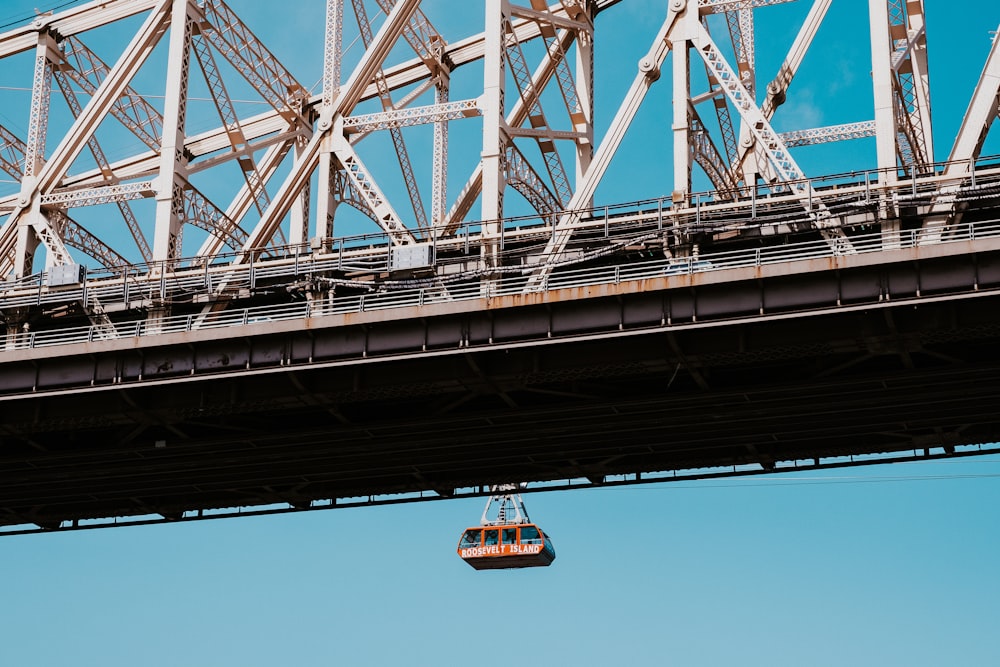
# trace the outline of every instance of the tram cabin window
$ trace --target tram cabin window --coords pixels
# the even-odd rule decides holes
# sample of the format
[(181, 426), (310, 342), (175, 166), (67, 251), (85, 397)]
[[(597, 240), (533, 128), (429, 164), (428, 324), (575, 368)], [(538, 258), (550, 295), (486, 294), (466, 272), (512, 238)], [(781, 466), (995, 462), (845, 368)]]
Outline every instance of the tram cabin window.
[(498, 543), (499, 532), (496, 528), (491, 530), (484, 530), (485, 535), (484, 544), (486, 546), (497, 545)]
[(460, 547), (465, 548), (480, 546), (482, 530), (476, 529), (470, 529), (466, 531), (461, 540)]
[(501, 532), (501, 543), (506, 545), (509, 544), (517, 544), (517, 528), (504, 528)]
[(540, 533), (536, 527), (531, 525), (520, 527), (521, 535), (520, 544), (538, 544), (542, 542)]

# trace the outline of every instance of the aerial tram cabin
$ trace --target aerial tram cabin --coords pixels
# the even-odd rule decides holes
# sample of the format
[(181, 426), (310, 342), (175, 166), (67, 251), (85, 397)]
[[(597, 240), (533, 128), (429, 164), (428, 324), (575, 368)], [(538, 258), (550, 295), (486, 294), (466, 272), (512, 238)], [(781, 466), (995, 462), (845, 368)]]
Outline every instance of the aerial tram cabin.
[[(457, 550), (459, 556), (477, 570), (518, 568), (548, 566), (555, 560), (555, 552), (551, 539), (536, 524), (532, 523), (528, 517), (519, 494), (491, 495), (479, 526), (467, 528), (462, 535)], [(498, 505), (497, 518), (490, 520), (489, 515), (493, 505)]]

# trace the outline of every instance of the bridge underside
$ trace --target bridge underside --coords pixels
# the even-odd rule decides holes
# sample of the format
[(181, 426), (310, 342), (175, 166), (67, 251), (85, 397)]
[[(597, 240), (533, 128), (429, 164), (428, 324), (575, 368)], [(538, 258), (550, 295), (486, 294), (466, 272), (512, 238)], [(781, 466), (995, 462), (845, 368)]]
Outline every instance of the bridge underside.
[(44, 351), (5, 363), (0, 409), (0, 524), (66, 527), (87, 519), (155, 514), (175, 518), (195, 510), (278, 505), (301, 508), (320, 501), (425, 490), (447, 496), (464, 487), (516, 481), (601, 480), (614, 475), (752, 464), (769, 471), (776, 463), (885, 452), (940, 453), (1000, 440), (997, 400), (1000, 390), (1000, 253), (987, 252), (799, 274), (750, 278), (678, 276), (574, 294), (517, 297), (517, 304), (474, 305), (464, 312), (352, 316), (247, 326), (245, 338), (188, 334), (184, 345), (166, 335), (148, 344), (94, 343), (56, 356)]

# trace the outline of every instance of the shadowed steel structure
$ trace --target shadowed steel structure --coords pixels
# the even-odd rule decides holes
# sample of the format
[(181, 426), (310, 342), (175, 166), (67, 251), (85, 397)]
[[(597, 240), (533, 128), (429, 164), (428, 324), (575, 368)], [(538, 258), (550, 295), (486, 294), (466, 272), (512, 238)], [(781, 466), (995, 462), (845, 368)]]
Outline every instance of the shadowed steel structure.
[[(417, 0), (326, 0), (322, 89), (312, 94), (223, 0), (118, 0), (85, 3), (0, 35), (4, 71), (31, 87), (25, 135), (0, 125), (0, 166), (17, 185), (0, 191), (0, 309), (7, 329), (0, 365), (0, 520), (8, 533), (478, 495), (499, 484), (530, 482), (556, 488), (813, 468), (994, 452), (1000, 328), (1000, 163), (980, 152), (997, 111), (1000, 60), (994, 43), (947, 159), (935, 160), (924, 1), (868, 0), (873, 89), (871, 117), (834, 126), (779, 132), (771, 125), (830, 7), (830, 0), (813, 0), (776, 75), (760, 71), (755, 59), (755, 16), (790, 0), (671, 0), (653, 20), (659, 26), (603, 138), (594, 131), (594, 53), (603, 14), (619, 11), (615, 0), (485, 1), (484, 31), (449, 43)], [(667, 198), (595, 207), (595, 192), (654, 85), (671, 86), (672, 181)], [(792, 148), (874, 137), (875, 157), (852, 175), (806, 175)], [(192, 134), (195, 97), (211, 102), (210, 130)], [(129, 39), (117, 50), (90, 37), (112, 24)], [(475, 95), (452, 100), (452, 79), (474, 82)], [(475, 142), (453, 140), (457, 126), (478, 128)], [(355, 29), (363, 54), (343, 46)], [(248, 114), (247, 97), (268, 109)], [(696, 173), (712, 190), (694, 191)]]

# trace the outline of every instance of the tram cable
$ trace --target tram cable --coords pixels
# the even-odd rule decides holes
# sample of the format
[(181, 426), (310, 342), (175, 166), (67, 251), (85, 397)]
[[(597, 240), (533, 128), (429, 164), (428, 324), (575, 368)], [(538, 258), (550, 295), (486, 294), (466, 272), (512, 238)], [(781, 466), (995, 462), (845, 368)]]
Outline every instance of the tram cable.
[(10, 20), (6, 23), (0, 25), (0, 30), (4, 30), (11, 27), (15, 27), (32, 20), (37, 17), (58, 11), (74, 5), (80, 4), (85, 0), (70, 0), (43, 11), (38, 11), (34, 14), (15, 19)]

